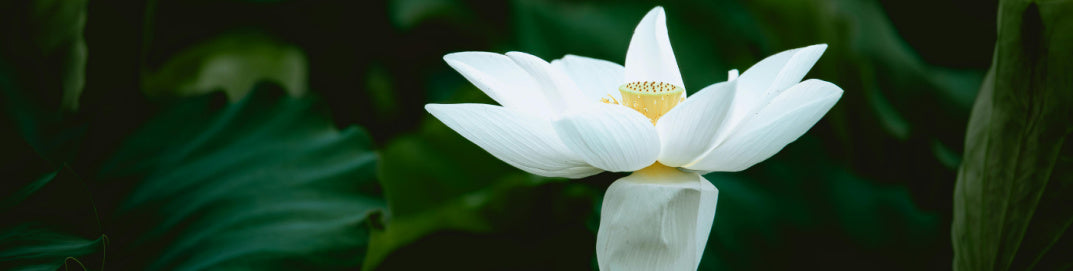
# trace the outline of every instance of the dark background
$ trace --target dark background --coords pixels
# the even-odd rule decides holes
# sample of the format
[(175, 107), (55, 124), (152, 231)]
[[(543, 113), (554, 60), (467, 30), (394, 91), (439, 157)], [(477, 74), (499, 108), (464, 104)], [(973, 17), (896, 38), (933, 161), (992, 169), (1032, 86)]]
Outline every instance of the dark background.
[(623, 62), (632, 28), (653, 5), (665, 6), (670, 36), (688, 91), (698, 90), (779, 51), (820, 43), (830, 46), (808, 76), (836, 83), (846, 91), (837, 105), (806, 135), (769, 160), (742, 172), (708, 174), (721, 194), (716, 220), (700, 270), (948, 270), (953, 256), (950, 233), (953, 191), (971, 106), (991, 60), (996, 34), (997, 1), (886, 1), (864, 0), (798, 1), (511, 1), (419, 0), (365, 1), (31, 1), (0, 3), (0, 73), (3, 198), (0, 238), (0, 268), (83, 266), (90, 269), (359, 269), (363, 266), (389, 270), (431, 269), (558, 270), (595, 269), (595, 234), (602, 191), (623, 173), (604, 173), (581, 180), (552, 179), (529, 175), (498, 161), (426, 114), (424, 103), (492, 102), (442, 61), (443, 54), (460, 51), (524, 51), (551, 61), (567, 53)]

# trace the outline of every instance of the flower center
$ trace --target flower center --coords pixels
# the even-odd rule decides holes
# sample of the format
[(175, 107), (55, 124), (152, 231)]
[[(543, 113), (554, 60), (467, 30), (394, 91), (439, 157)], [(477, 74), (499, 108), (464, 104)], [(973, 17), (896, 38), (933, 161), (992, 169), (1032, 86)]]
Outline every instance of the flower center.
[[(685, 99), (684, 95), (685, 91), (684, 88), (667, 83), (657, 82), (632, 82), (621, 85), (619, 88), (622, 98), (621, 104), (635, 110), (641, 113), (650, 119), (654, 125), (660, 117), (668, 112), (679, 103)], [(619, 102), (612, 97), (610, 101), (606, 98), (602, 99), (603, 103), (620, 104)]]

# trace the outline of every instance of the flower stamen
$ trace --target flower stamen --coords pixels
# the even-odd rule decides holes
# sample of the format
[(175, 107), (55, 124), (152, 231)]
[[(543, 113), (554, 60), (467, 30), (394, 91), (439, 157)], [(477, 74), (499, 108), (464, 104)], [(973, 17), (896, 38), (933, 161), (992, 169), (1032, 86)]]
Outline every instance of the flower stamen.
[[(605, 103), (606, 104), (613, 104), (618, 105), (620, 104), (618, 100), (616, 98), (609, 94), (607, 94), (607, 98), (601, 98), (601, 102)], [(609, 97), (610, 99), (610, 100), (608, 99)]]

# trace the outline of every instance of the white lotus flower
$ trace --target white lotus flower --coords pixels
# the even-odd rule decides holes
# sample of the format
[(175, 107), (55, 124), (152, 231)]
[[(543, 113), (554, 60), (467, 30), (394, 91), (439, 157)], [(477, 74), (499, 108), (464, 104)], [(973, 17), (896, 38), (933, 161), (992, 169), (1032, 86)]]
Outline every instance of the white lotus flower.
[(529, 173), (551, 177), (581, 178), (605, 171), (634, 173), (614, 182), (605, 194), (597, 243), (597, 256), (601, 270), (689, 270), (697, 268), (713, 222), (718, 192), (701, 174), (714, 171), (739, 171), (765, 160), (799, 137), (818, 121), (841, 97), (842, 89), (831, 83), (815, 79), (800, 81), (827, 47), (823, 44), (785, 51), (764, 59), (738, 76), (736, 70), (730, 71), (730, 80), (705, 87), (688, 98), (668, 37), (663, 9), (657, 6), (645, 16), (635, 30), (626, 56), (625, 67), (609, 61), (569, 55), (550, 63), (526, 53), (461, 52), (445, 55), (445, 61), (501, 106), (481, 104), (427, 104), (426, 109), (449, 127), (501, 160)]

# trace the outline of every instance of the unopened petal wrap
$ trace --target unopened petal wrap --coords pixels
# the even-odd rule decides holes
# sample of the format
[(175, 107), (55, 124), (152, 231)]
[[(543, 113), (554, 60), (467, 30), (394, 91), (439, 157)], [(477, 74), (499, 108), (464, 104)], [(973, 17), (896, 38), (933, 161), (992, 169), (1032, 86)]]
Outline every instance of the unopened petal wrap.
[(695, 173), (678, 172), (671, 176), (655, 176), (638, 173), (617, 180), (608, 188), (603, 201), (600, 225), (597, 238), (597, 256), (600, 270), (697, 270), (714, 220), (718, 191), (709, 181)]

